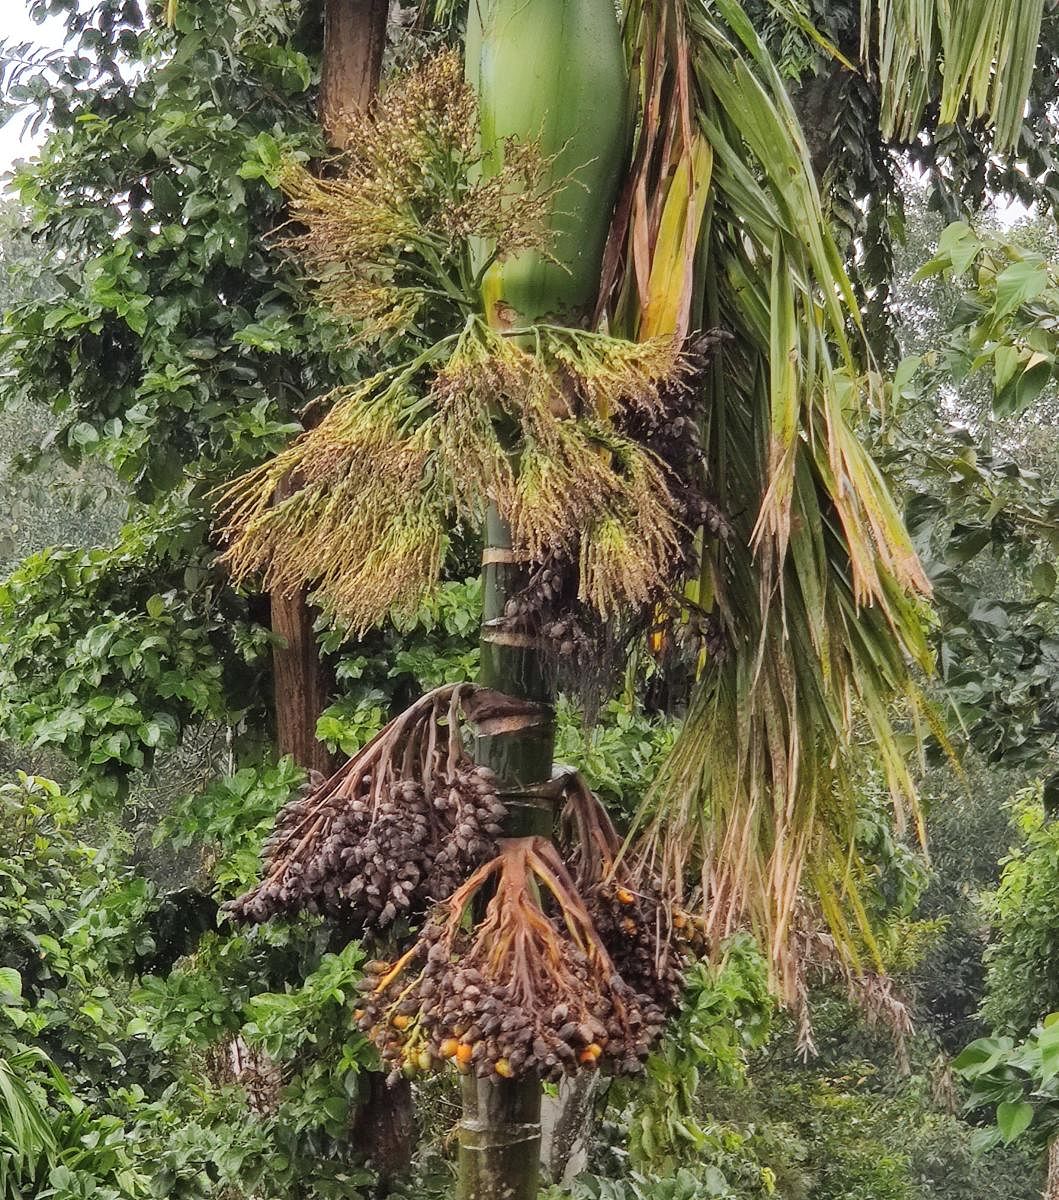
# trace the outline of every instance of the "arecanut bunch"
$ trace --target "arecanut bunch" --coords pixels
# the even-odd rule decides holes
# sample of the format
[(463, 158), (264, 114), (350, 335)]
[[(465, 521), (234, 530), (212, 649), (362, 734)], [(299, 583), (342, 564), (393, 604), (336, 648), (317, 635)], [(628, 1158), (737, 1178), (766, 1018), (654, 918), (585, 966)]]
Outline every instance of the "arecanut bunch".
[(505, 810), (497, 794), (495, 775), (469, 758), (460, 735), (461, 704), (478, 691), (473, 684), (446, 685), (425, 696), (394, 721), (328, 780), (284, 806), (262, 851), (263, 879), (254, 889), (223, 907), (236, 920), (254, 923), (302, 911), (319, 912), (364, 931), (382, 930), (401, 916), (421, 915), (432, 903), (447, 896), (480, 862), (494, 854)]
[(535, 707), (476, 685), (459, 682), (431, 691), (394, 720), (331, 777), (285, 804), (263, 849), (262, 882), (224, 908), (237, 921), (255, 923), (304, 911), (322, 913), (361, 933), (411, 945), (394, 963), (370, 963), (356, 1019), (394, 1070), (412, 1073), (452, 1064), (462, 1071), (508, 1079), (532, 1070), (547, 1078), (602, 1065), (618, 1073), (638, 1070), (679, 996), (681, 955), (663, 908), (650, 890), (623, 872), (616, 832), (595, 796), (576, 772), (557, 773), (553, 790), (562, 805), (558, 844), (540, 837), (501, 838), (505, 807), (494, 773), (470, 760), (465, 739), (471, 728)]
[[(416, 944), (393, 965), (379, 963), (365, 981), (367, 994), (357, 1020), (395, 1070), (413, 1073), (453, 1060), (459, 1070), (509, 1079), (531, 1071), (553, 1080), (582, 1068), (595, 1068), (605, 1059), (612, 1072), (639, 1071), (667, 1015), (657, 1001), (631, 987), (620, 975), (552, 842), (540, 837), (504, 839), (497, 856), (481, 867), (432, 915)], [(492, 888), (481, 922), (468, 930), (466, 912)]]

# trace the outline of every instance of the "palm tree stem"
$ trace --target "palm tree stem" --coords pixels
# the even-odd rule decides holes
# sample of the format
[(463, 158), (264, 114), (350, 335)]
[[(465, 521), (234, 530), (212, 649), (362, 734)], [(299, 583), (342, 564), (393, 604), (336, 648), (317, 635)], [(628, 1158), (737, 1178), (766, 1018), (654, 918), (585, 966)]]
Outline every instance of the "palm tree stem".
[[(463, 1082), (463, 1115), (460, 1123), (459, 1200), (533, 1200), (537, 1197), (541, 1138), (541, 1086), (535, 1074), (516, 1079), (478, 1078), (471, 1073)], [(481, 642), (482, 661), (479, 680), (485, 686), (515, 697), (544, 705), (549, 713), (555, 698), (547, 682), (537, 639), (501, 625), (509, 599), (517, 595), (524, 583), (524, 568), (513, 561), (510, 531), (494, 509), (489, 511), (483, 566), (484, 591)], [(497, 772), (501, 794), (508, 811), (504, 832), (509, 836), (551, 835), (554, 813), (547, 789), (553, 770), (554, 726), (550, 719), (521, 728), (479, 734), (475, 749), (475, 760)]]

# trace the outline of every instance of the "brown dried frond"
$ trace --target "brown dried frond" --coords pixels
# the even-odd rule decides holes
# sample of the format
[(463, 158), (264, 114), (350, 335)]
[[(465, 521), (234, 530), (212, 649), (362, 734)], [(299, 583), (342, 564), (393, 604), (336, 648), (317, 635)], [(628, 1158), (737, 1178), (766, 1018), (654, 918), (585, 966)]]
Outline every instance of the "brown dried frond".
[(910, 1069), (908, 1040), (914, 1030), (910, 1007), (891, 976), (880, 971), (864, 970), (851, 962), (848, 954), (841, 949), (832, 935), (825, 931), (803, 905), (797, 928), (792, 935), (791, 960), (794, 965), (796, 984), (791, 1000), (796, 1011), (799, 1029), (799, 1047), (805, 1058), (815, 1053), (812, 1032), (809, 983), (814, 980), (819, 983), (841, 982), (851, 1004), (865, 1019), (870, 1027), (884, 1030), (893, 1040), (900, 1068), (905, 1071)]

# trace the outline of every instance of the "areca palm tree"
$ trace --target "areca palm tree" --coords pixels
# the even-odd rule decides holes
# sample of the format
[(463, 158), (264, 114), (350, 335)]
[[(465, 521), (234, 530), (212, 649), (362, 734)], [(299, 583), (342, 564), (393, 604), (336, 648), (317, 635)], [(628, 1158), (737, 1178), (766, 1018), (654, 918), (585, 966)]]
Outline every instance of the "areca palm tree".
[[(299, 168), (285, 181), (305, 232), (293, 243), (319, 281), (323, 298), (361, 331), (405, 348), (397, 364), (336, 394), (318, 426), (227, 494), (228, 559), (237, 575), (262, 570), (275, 587), (314, 586), (318, 600), (359, 628), (414, 602), (437, 581), (454, 521), (484, 530), (483, 673), (475, 755), (506, 807), (510, 848), (470, 878), (498, 889), (489, 910), (506, 953), (503, 902), (516, 892), (541, 917), (539, 889), (552, 890), (588, 968), (606, 962), (558, 861), (536, 840), (552, 830), (551, 658), (604, 645), (618, 653), (664, 611), (709, 622), (683, 729), (630, 840), (620, 853), (601, 833), (605, 871), (679, 907), (699, 902), (711, 941), (748, 922), (768, 944), (778, 988), (797, 990), (796, 912), (806, 890), (843, 945), (871, 939), (851, 878), (856, 754), (870, 753), (885, 777), (899, 817), (917, 813), (913, 782), (893, 719), (897, 701), (919, 710), (915, 672), (929, 670), (925, 578), (886, 483), (857, 434), (863, 414), (884, 402), (885, 387), (864, 334), (858, 302), (826, 218), (797, 114), (760, 34), (739, 0), (630, 0), (619, 20), (611, 0), (471, 0), (460, 67), (450, 54), (384, 99), (341, 177), (315, 179)], [(940, 121), (991, 120), (999, 145), (1015, 141), (1036, 49), (1044, 0), (863, 2), (862, 69), (879, 72), (883, 129), (910, 138), (935, 103)], [(541, 1051), (522, 1070), (509, 1053), (466, 1077), (461, 1162), (465, 1200), (536, 1195)], [(371, 808), (398, 744), (405, 761), (434, 762), (438, 734), (409, 734), (411, 716), (321, 794), (307, 834), (304, 803), (279, 845), (303, 844), (348, 795)], [(296, 893), (285, 858), (243, 911), (260, 916)], [(472, 886), (424, 954), (429, 968), (451, 950)], [(429, 700), (451, 729), (474, 696), (459, 691)], [(773, 8), (832, 52), (793, 2), (770, 0)], [(403, 1033), (420, 1011), (403, 999), (382, 1019)], [(724, 346), (707, 361), (692, 334), (721, 330)], [(578, 1059), (588, 1069), (607, 1048), (584, 1035)], [(375, 991), (387, 996), (409, 956), (381, 975)], [(277, 503), (277, 484), (290, 477), (302, 486)], [(441, 1050), (423, 1042), (428, 1065)]]

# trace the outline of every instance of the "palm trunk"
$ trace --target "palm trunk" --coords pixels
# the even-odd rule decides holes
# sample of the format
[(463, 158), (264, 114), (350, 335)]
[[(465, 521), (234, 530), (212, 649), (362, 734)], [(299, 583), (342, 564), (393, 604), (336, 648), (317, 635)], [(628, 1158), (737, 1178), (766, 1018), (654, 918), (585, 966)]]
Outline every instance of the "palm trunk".
[[(551, 159), (555, 180), (561, 183), (551, 215), (552, 254), (527, 252), (493, 264), (484, 275), (482, 297), (486, 320), (501, 327), (518, 327), (560, 313), (575, 322), (596, 303), (604, 242), (627, 148), (625, 62), (612, 0), (480, 0), (469, 9), (465, 51), (466, 75), (477, 93), (485, 173), (499, 169), (507, 137), (536, 143)], [(479, 1080), (472, 1075), (464, 1083), (460, 1143), (459, 1200), (535, 1200), (538, 1190), (541, 1144), (541, 1087), (537, 1077)], [(510, 532), (495, 511), (490, 511), (483, 560), (482, 684), (511, 696), (549, 706), (555, 701), (546, 685), (538, 640), (501, 623), (507, 603), (524, 584), (524, 570), (514, 562)], [(478, 736), (475, 759), (496, 771), (508, 814), (508, 836), (551, 835), (554, 817), (549, 785), (553, 769), (554, 729), (550, 721)]]
[[(533, 1200), (537, 1196), (541, 1138), (541, 1087), (535, 1075), (514, 1080), (478, 1079), (472, 1073), (463, 1083), (463, 1115), (460, 1125), (460, 1163), (459, 1200)], [(484, 596), (481, 642), (482, 660), (480, 683), (516, 698), (550, 705), (553, 699), (545, 684), (537, 639), (499, 627), (507, 601), (520, 590), (522, 571), (512, 560), (510, 533), (493, 510), (489, 515), (483, 564)], [(554, 818), (547, 787), (552, 775), (554, 728), (550, 722), (478, 736), (475, 759), (496, 772), (507, 811), (506, 831), (509, 836), (550, 835)]]
[[(284, 640), (274, 651), (274, 700), (279, 754), (288, 754), (302, 767), (329, 776), (338, 764), (316, 737), (317, 720), (329, 701), (334, 680), (325, 662), (321, 659), (313, 630), (314, 619), (304, 588), (292, 596), (272, 592), (270, 628)], [(325, 0), (323, 17), (324, 37), (319, 104), (320, 122), (329, 145), (344, 149), (358, 113), (368, 108), (378, 88), (385, 45), (388, 0)], [(284, 488), (295, 486), (290, 480)]]

